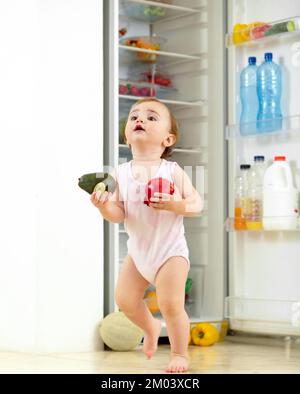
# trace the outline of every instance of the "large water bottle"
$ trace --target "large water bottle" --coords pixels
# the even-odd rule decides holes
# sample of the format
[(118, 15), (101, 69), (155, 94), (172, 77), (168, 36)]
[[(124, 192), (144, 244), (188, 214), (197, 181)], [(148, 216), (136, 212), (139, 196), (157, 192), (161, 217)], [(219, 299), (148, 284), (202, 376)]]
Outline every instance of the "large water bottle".
[(257, 120), (257, 129), (259, 133), (270, 132), (282, 129), (281, 95), (282, 91), (282, 78), (281, 67), (277, 64), (273, 62), (273, 53), (265, 53), (265, 62), (258, 67), (257, 76), (257, 91), (259, 102), (259, 110)]
[(248, 135), (256, 133), (256, 124), (259, 106), (257, 94), (257, 74), (256, 57), (249, 57), (248, 61), (249, 65), (241, 71), (240, 82), (240, 93), (242, 108), (240, 120), (240, 131), (241, 135)]

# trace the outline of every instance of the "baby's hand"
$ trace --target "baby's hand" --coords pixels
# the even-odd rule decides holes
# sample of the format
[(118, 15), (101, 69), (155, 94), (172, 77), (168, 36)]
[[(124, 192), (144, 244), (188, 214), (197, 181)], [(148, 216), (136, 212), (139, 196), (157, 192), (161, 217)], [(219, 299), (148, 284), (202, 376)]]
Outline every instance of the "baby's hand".
[(173, 196), (167, 193), (163, 193), (155, 192), (153, 197), (150, 198), (150, 207), (154, 208), (154, 209), (171, 211), (177, 214), (182, 214), (183, 211), (185, 206), (185, 202), (179, 194), (175, 192)]
[(99, 209), (101, 210), (104, 206), (105, 204), (108, 200), (111, 194), (110, 192), (105, 191), (105, 192), (101, 194), (101, 192), (97, 191), (99, 192), (93, 192), (90, 199), (93, 205)]

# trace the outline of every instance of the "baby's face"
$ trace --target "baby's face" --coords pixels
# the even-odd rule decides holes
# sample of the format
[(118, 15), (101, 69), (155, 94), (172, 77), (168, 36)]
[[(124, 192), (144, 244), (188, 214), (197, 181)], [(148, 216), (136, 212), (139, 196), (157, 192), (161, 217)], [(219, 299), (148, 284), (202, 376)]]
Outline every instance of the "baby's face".
[(127, 143), (134, 147), (144, 143), (151, 148), (157, 148), (163, 151), (165, 147), (170, 145), (170, 140), (167, 138), (170, 137), (171, 122), (169, 113), (165, 106), (157, 102), (150, 101), (148, 102), (144, 102), (134, 106), (129, 113), (128, 119), (125, 130), (125, 134)]

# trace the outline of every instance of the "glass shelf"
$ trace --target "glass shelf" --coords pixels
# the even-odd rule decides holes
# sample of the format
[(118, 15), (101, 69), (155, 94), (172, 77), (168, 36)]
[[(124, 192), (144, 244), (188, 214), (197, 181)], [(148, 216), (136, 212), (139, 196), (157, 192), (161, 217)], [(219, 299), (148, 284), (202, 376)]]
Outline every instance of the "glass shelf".
[[(204, 153), (204, 150), (201, 148), (193, 149), (195, 148), (174, 148), (171, 150), (175, 153), (178, 152), (176, 153), (196, 154), (200, 154)], [(123, 144), (119, 144), (119, 148), (122, 149), (129, 150), (129, 147), (127, 145)]]
[(200, 13), (206, 10), (204, 7), (200, 9), (194, 9), (180, 6), (172, 4), (172, 1), (168, 0), (163, 1), (129, 0), (122, 0), (121, 3), (122, 8), (121, 9), (122, 14), (129, 18), (149, 23), (156, 23), (165, 22), (168, 20), (176, 19), (178, 18)]
[(156, 97), (161, 100), (170, 96), (168, 95), (174, 94), (178, 90), (172, 87), (165, 87), (157, 84), (139, 81), (123, 80), (119, 80), (119, 93), (123, 96), (129, 96), (138, 97), (142, 98), (143, 97)]
[(176, 107), (177, 111), (179, 106), (184, 110), (188, 105), (191, 109), (200, 107), (207, 104), (207, 100), (192, 96), (184, 97), (181, 92), (174, 85), (173, 76), (167, 71), (163, 71), (155, 65), (150, 65), (138, 63), (134, 65), (124, 72), (119, 81), (119, 93), (122, 103), (126, 100), (137, 100), (143, 97), (155, 97), (166, 103)]
[(227, 297), (225, 300), (225, 317), (230, 319), (230, 328), (236, 330), (251, 332), (270, 333), (285, 335), (300, 335), (299, 318), (297, 315), (297, 311), (299, 308), (300, 300), (284, 300), (264, 299), (237, 297)]
[(262, 22), (257, 22), (249, 24), (236, 24), (232, 33), (226, 35), (226, 47), (237, 46), (253, 45), (269, 43), (270, 40), (275, 40), (284, 38), (288, 38), (300, 35), (300, 17), (296, 16), (291, 18), (268, 23)]
[(289, 217), (269, 217), (263, 218), (263, 223), (257, 222), (251, 222), (247, 225), (243, 220), (244, 219), (227, 218), (224, 225), (227, 232), (231, 232), (242, 233), (240, 232), (259, 233), (268, 232), (272, 231), (281, 232), (281, 231), (286, 232), (300, 231), (300, 220), (299, 216)]
[(206, 53), (199, 54), (195, 55), (190, 55), (170, 52), (159, 50), (148, 49), (119, 44), (120, 61), (122, 65), (134, 65), (138, 62), (146, 64), (157, 64), (163, 66), (168, 66), (180, 65), (185, 63), (194, 62), (199, 62), (206, 58)]
[[(186, 102), (188, 101), (179, 101), (162, 99), (160, 101), (168, 105), (175, 106), (177, 110), (188, 107), (192, 108), (193, 107), (202, 107), (208, 104), (206, 100), (201, 100), (193, 102), (192, 101)], [(136, 101), (142, 98), (140, 96), (120, 95), (119, 94), (119, 99), (123, 100), (127, 100)]]
[[(243, 124), (243, 128), (242, 129), (241, 124), (229, 125), (226, 128), (226, 139), (239, 138), (254, 138), (272, 135), (276, 135), (285, 134), (289, 132), (300, 131), (300, 115), (293, 115), (295, 116), (284, 117), (281, 119), (270, 120)], [(262, 128), (263, 125), (265, 129), (273, 130), (274, 131), (256, 132), (257, 128)], [(281, 125), (282, 127), (276, 131), (276, 126)]]

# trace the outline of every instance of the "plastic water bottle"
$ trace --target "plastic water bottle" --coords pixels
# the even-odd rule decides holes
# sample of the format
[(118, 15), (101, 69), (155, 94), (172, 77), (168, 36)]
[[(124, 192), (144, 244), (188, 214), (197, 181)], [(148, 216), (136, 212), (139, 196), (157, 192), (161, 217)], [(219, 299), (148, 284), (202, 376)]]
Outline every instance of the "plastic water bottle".
[(265, 161), (264, 156), (254, 156), (254, 164), (248, 174), (248, 187), (249, 209), (249, 214), (246, 219), (246, 225), (248, 230), (252, 230), (256, 231), (258, 230), (262, 230), (263, 226), (262, 224), (263, 216), (262, 210), (263, 188), (263, 179), (265, 168), (264, 160)]
[(241, 71), (240, 80), (240, 93), (242, 108), (240, 120), (240, 131), (241, 135), (248, 135), (256, 133), (256, 124), (259, 106), (257, 94), (257, 74), (256, 57), (249, 57), (248, 61), (249, 65)]
[(257, 129), (259, 133), (270, 132), (282, 129), (281, 95), (282, 93), (282, 78), (281, 67), (277, 64), (273, 62), (273, 53), (265, 53), (265, 62), (257, 68), (257, 91), (259, 102), (259, 110), (257, 120)]
[(284, 156), (276, 156), (273, 163), (267, 170), (264, 177), (263, 196), (263, 227), (267, 230), (292, 230), (297, 228), (298, 223), (299, 205), (298, 198), (299, 194), (293, 183), (292, 171)]
[(262, 188), (263, 186), (264, 177), (267, 167), (267, 165), (265, 161), (265, 157), (263, 156), (255, 156), (254, 159), (254, 163), (255, 171), (259, 174), (260, 184)]
[(235, 205), (234, 220), (234, 224), (235, 230), (247, 230), (246, 219), (249, 214), (249, 209), (248, 186), (248, 173), (251, 167), (252, 166), (244, 164), (240, 166), (240, 174), (236, 177), (235, 182)]

